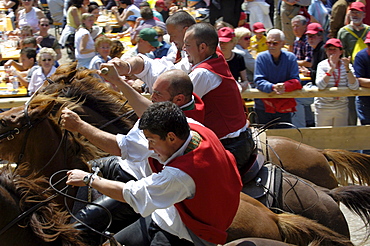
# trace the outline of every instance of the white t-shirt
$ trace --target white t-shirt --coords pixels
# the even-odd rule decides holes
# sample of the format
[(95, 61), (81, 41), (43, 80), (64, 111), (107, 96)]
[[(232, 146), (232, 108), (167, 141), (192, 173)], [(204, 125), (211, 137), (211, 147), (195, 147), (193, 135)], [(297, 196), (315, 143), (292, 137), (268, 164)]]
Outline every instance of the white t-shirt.
[(76, 59), (79, 59), (92, 58), (96, 55), (95, 51), (85, 54), (81, 54), (80, 51), (80, 45), (82, 41), (82, 39), (84, 35), (88, 35), (88, 41), (86, 45), (86, 49), (91, 49), (95, 50), (94, 43), (94, 41), (91, 36), (89, 31), (85, 28), (79, 28), (75, 35), (75, 55)]

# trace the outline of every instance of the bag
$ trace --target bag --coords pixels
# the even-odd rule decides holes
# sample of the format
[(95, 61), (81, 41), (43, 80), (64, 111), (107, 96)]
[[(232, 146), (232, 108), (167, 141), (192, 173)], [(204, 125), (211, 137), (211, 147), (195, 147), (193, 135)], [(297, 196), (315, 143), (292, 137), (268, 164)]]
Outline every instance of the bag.
[(364, 43), (363, 37), (364, 37), (366, 33), (367, 35), (368, 25), (363, 32), (361, 36), (362, 37), (359, 37), (352, 31), (347, 27), (345, 27), (345, 31), (346, 30), (352, 35), (357, 38), (357, 41), (354, 47), (353, 51), (351, 55), (351, 61), (353, 65), (355, 58), (355, 57), (357, 53), (363, 49), (364, 49), (368, 46)]

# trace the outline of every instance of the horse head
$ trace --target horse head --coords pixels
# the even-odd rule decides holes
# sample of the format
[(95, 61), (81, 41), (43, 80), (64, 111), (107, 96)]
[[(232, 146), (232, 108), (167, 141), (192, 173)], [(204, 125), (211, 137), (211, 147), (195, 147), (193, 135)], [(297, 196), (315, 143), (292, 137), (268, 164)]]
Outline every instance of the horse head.
[(44, 178), (40, 178), (30, 177), (24, 178), (17, 174), (8, 167), (0, 168), (0, 205), (1, 211), (7, 211), (2, 214), (2, 218), (0, 222), (0, 239), (2, 245), (24, 245), (25, 243), (30, 246), (43, 245), (72, 245), (76, 246), (83, 245), (79, 239), (79, 231), (73, 228), (73, 224), (67, 224), (70, 218), (67, 212), (63, 211), (59, 205), (48, 199), (51, 195), (51, 192), (44, 189), (47, 183)]

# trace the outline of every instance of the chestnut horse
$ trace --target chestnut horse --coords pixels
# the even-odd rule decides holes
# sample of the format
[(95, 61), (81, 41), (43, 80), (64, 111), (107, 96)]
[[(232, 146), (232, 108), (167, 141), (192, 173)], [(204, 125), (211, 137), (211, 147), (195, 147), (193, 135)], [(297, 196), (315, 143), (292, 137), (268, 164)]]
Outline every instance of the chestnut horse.
[[(12, 172), (11, 169), (3, 168), (0, 172), (0, 205), (1, 211), (7, 211), (2, 216), (0, 223), (0, 240), (3, 245), (12, 245), (17, 246), (26, 244), (30, 246), (43, 245), (70, 245), (74, 246), (85, 245), (80, 240), (78, 230), (74, 229), (72, 224), (68, 224), (68, 216), (50, 199), (51, 193), (44, 190), (46, 180), (29, 176), (25, 178)], [(264, 237), (270, 239), (292, 243), (298, 245), (307, 245), (311, 242), (315, 245), (324, 245), (325, 243), (345, 246), (353, 245), (347, 238), (311, 220), (297, 215), (283, 214), (275, 214), (268, 209), (256, 200), (242, 193), (238, 212), (228, 232), (230, 242), (233, 238), (248, 237)], [(22, 219), (13, 224), (12, 221), (20, 215)], [(37, 209), (33, 209), (35, 205), (42, 204)], [(24, 217), (22, 213), (27, 213)]]
[[(330, 149), (321, 150), (285, 137), (273, 136), (267, 136), (267, 145), (268, 159), (273, 163), (280, 166), (285, 170), (298, 176), (306, 179), (320, 186), (331, 189), (339, 186), (338, 185), (346, 186), (349, 182), (361, 184), (370, 184), (370, 156), (368, 155), (344, 150)], [(335, 173), (331, 170), (330, 164), (334, 167)]]

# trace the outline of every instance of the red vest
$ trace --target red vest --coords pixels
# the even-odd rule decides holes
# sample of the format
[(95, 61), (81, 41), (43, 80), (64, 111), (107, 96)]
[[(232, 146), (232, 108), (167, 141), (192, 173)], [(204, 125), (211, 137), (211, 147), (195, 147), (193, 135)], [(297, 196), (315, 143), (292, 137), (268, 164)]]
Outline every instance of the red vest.
[[(189, 229), (199, 237), (211, 243), (222, 244), (226, 242), (227, 235), (226, 231), (231, 224), (239, 206), (240, 194), (242, 186), (240, 178), (233, 155), (229, 152), (225, 150), (221, 143), (213, 132), (207, 128), (194, 124), (189, 124), (191, 129), (199, 133), (202, 138), (200, 145), (195, 149), (184, 155), (176, 158), (167, 165), (180, 169), (191, 176), (195, 183), (196, 187), (196, 191), (194, 197), (175, 204), (183, 222)], [(160, 172), (163, 166), (155, 159), (149, 158), (149, 162), (153, 172)]]
[(204, 125), (214, 131), (219, 138), (223, 137), (230, 133), (237, 131), (246, 125), (246, 116), (244, 110), (244, 103), (237, 85), (236, 84), (235, 80), (230, 71), (228, 65), (221, 52), (215, 51), (218, 57), (210, 59), (198, 65), (195, 69), (200, 68), (204, 68), (216, 74), (221, 77), (222, 81), (220, 85), (206, 94), (202, 97), (205, 107), (205, 118)]
[(195, 108), (191, 110), (184, 110), (186, 117), (191, 118), (197, 121), (202, 124), (204, 124), (204, 120), (205, 114), (204, 104), (202, 100), (199, 96), (194, 93), (193, 94), (194, 98)]

